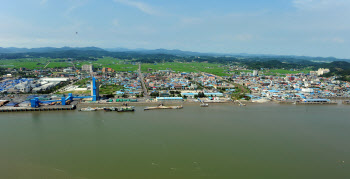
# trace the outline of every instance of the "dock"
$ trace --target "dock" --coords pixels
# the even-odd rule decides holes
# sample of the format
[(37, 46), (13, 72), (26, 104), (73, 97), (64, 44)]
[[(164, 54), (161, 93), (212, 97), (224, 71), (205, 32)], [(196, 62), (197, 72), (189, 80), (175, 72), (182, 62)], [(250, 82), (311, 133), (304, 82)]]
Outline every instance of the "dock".
[(62, 106), (46, 106), (37, 108), (25, 107), (26, 108), (20, 107), (2, 108), (0, 108), (0, 112), (22, 112), (39, 111), (57, 111), (70, 110), (74, 110), (76, 109), (76, 105), (68, 105), (64, 106), (60, 105)]
[(328, 104), (336, 105), (339, 103), (335, 102), (331, 102), (333, 101), (329, 102), (297, 102), (294, 104), (323, 104), (321, 105)]
[(237, 100), (239, 104), (239, 106), (245, 106), (247, 105), (241, 102), (242, 101)]

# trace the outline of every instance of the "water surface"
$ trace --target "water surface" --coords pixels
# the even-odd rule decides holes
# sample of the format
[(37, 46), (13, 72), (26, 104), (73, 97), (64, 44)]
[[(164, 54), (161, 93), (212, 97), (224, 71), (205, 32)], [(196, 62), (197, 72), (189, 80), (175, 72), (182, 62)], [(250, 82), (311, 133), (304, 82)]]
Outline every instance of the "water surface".
[(251, 105), (244, 107), (225, 105), (211, 106), (207, 108), (201, 108), (197, 106), (186, 106), (181, 110), (142, 111), (143, 107), (137, 107), (135, 113), (61, 111), (53, 112), (0, 113), (0, 178), (13, 179), (63, 178), (82, 179), (105, 179), (125, 178), (129, 179), (168, 178), (179, 178), (183, 179), (198, 178), (307, 178), (350, 178), (350, 144), (349, 140), (350, 132), (350, 106), (339, 105), (317, 106), (273, 105)]

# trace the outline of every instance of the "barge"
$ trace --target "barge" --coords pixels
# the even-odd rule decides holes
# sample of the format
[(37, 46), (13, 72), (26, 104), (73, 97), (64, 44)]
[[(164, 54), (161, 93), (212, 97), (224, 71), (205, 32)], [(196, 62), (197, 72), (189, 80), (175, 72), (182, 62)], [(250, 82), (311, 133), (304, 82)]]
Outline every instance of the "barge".
[(183, 108), (182, 104), (181, 106), (165, 106), (162, 104), (159, 105), (155, 107), (148, 107), (144, 108), (144, 110), (148, 110), (161, 109), (182, 109)]

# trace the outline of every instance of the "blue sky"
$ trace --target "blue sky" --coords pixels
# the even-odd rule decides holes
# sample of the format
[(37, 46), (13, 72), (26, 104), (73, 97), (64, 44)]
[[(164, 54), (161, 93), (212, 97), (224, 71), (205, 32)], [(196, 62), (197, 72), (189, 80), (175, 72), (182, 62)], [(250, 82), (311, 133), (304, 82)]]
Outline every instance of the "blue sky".
[(332, 56), (342, 58), (350, 58), (350, 22), (350, 0), (215, 0), (87, 0), (13, 0), (2, 2), (0, 8), (0, 47), (43, 47), (47, 46), (56, 47), (69, 46), (76, 47), (95, 46), (105, 48), (113, 48), (117, 47), (154, 49), (161, 48), (186, 50), (202, 52), (273, 54), (319, 56)]

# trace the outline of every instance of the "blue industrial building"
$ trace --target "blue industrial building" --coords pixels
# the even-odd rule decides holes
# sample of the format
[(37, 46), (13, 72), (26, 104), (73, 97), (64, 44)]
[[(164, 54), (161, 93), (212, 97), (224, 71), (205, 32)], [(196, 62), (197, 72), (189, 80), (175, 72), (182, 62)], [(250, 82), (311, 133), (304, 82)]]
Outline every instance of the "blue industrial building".
[(40, 104), (50, 103), (55, 102), (61, 102), (61, 105), (66, 105), (66, 101), (73, 101), (74, 98), (82, 99), (83, 98), (92, 98), (92, 101), (97, 101), (99, 98), (99, 89), (96, 83), (96, 80), (93, 76), (92, 81), (92, 96), (73, 96), (73, 94), (71, 93), (68, 94), (68, 97), (61, 97), (61, 100), (56, 100), (44, 101), (40, 101), (38, 97), (34, 97), (36, 98), (30, 100), (31, 104), (31, 107), (36, 108), (40, 106)]

